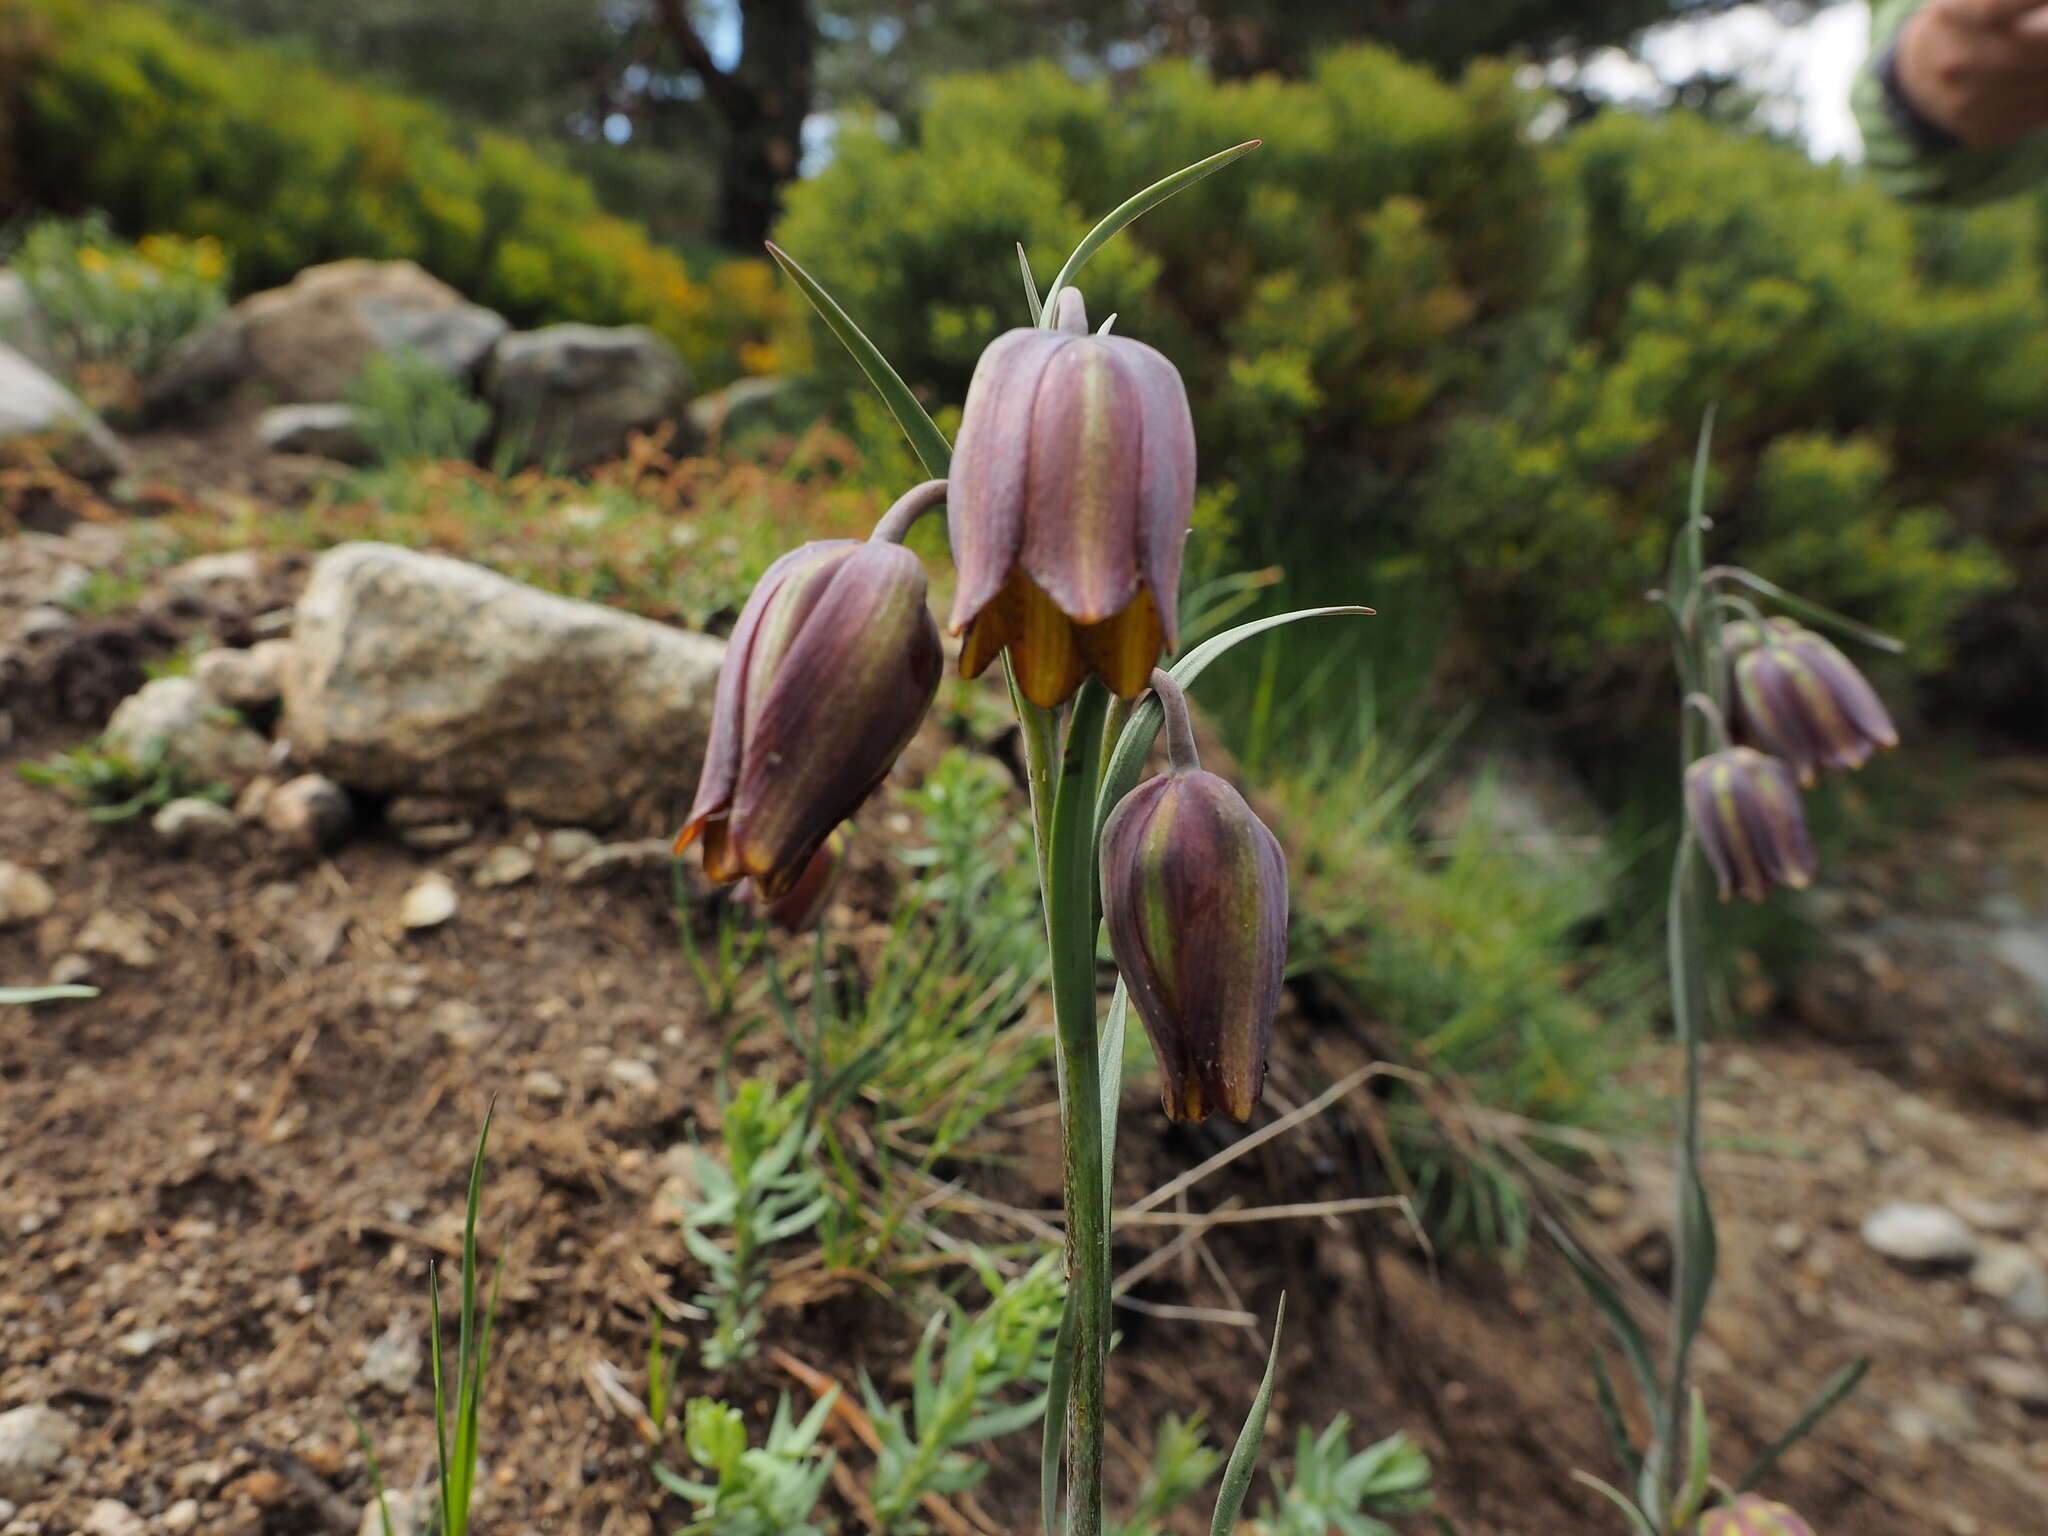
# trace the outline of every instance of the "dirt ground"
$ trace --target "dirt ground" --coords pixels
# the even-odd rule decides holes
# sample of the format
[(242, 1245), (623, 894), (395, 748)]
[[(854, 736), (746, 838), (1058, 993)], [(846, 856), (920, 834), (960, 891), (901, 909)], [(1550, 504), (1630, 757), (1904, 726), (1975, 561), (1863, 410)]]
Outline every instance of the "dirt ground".
[[(0, 933), (0, 983), (39, 981), (97, 913), (132, 920), (153, 954), (136, 965), (95, 960), (100, 999), (0, 1014), (0, 1409), (48, 1403), (82, 1428), (58, 1476), (0, 1522), (8, 1536), (51, 1536), (81, 1528), (95, 1500), (119, 1499), (153, 1532), (353, 1532), (372, 1486), (348, 1413), (359, 1415), (394, 1488), (416, 1487), (432, 1473), (431, 1387), (422, 1358), (427, 1264), (458, 1254), (462, 1173), (487, 1104), (498, 1106), (480, 1231), (506, 1282), (483, 1430), (482, 1531), (642, 1533), (675, 1528), (682, 1507), (659, 1493), (623, 1395), (640, 1389), (650, 1314), (679, 1318), (699, 1279), (678, 1238), (673, 1180), (691, 1136), (709, 1128), (725, 1031), (708, 1017), (682, 953), (665, 873), (572, 888), (545, 854), (533, 881), (480, 891), (462, 877), (476, 851), (545, 830), (501, 819), (455, 852), (415, 853), (375, 825), (325, 859), (290, 854), (253, 830), (198, 856), (168, 854), (143, 824), (97, 828), (13, 766), (86, 739), (91, 725), (18, 714), (0, 757), (0, 855), (36, 868), (57, 892), (53, 912)], [(1864, 1246), (1857, 1225), (1884, 1199), (1971, 1200), (2048, 1258), (2048, 1137), (1991, 1109), (1906, 1091), (1840, 1044), (1791, 1041), (1718, 1048), (1710, 1125), (1725, 1282), (1703, 1365), (1725, 1467), (1738, 1466), (1791, 1419), (1811, 1387), (1860, 1351), (1876, 1358), (1862, 1395), (1770, 1485), (1825, 1533), (2028, 1536), (2048, 1506), (2048, 1423), (1985, 1384), (1984, 1357), (2041, 1363), (2043, 1330), (2012, 1323), (1961, 1274), (1909, 1274)], [(1170, 1314), (1178, 1307), (1269, 1317), (1285, 1290), (1290, 1314), (1269, 1453), (1342, 1410), (1369, 1436), (1410, 1429), (1437, 1459), (1441, 1507), (1465, 1536), (1558, 1536), (1613, 1527), (1571, 1471), (1608, 1471), (1584, 1366), (1599, 1326), (1552, 1258), (1509, 1273), (1475, 1256), (1426, 1254), (1390, 1212), (1220, 1229), (1137, 1287), (1112, 1372), (1112, 1484), (1135, 1487), (1160, 1413), (1201, 1409), (1226, 1437), (1249, 1402), (1264, 1348), (1260, 1330)], [(1340, 1199), (1386, 1192), (1366, 1089), (1195, 1186), (1186, 1209)], [(768, 1343), (833, 1381), (901, 1380), (916, 1322), (869, 1277), (805, 1274), (776, 1288)], [(1587, 1231), (1647, 1298), (1662, 1277), (1664, 1184), (1652, 1151), (1620, 1148), (1579, 1189)], [(1045, 1080), (991, 1119), (1008, 1140), (996, 1167), (946, 1170), (987, 1201), (1029, 1210), (1056, 1207)], [(1282, 1024), (1271, 1110), (1302, 1103), (1367, 1058), (1361, 1022), (1291, 1010)], [(1120, 1197), (1131, 1201), (1227, 1144), (1225, 1130), (1174, 1131), (1134, 1084), (1120, 1148)], [(990, 1482), (955, 1506), (964, 1531), (1034, 1528), (1036, 1431), (999, 1446)], [(757, 1415), (803, 1385), (770, 1352), (721, 1377), (685, 1370), (683, 1392), (714, 1391)], [(402, 894), (428, 866), (449, 869), (463, 895), (453, 922), (410, 934), (396, 920)], [(855, 956), (891, 879), (872, 865), (853, 883), (833, 930)], [(764, 1030), (737, 1051), (739, 1071), (788, 1071)], [(1132, 1266), (1172, 1234), (1135, 1226), (1118, 1237), (1118, 1267)], [(860, 1531), (858, 1511), (835, 1492), (831, 1516)], [(864, 817), (892, 817), (891, 789)]]

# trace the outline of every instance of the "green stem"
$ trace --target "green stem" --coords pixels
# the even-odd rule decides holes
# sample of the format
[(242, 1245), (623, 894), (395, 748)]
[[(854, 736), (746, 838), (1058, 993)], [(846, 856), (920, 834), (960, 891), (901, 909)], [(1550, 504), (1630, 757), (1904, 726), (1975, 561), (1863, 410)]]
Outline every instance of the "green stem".
[(1074, 1354), (1067, 1438), (1068, 1530), (1071, 1536), (1098, 1536), (1101, 1531), (1105, 1372), (1110, 1303), (1108, 1217), (1101, 1122), (1095, 976), (1097, 882), (1094, 825), (1108, 694), (1092, 677), (1076, 695), (1069, 720), (1044, 853), (1045, 889), (1062, 1097), (1063, 1179), (1067, 1213), (1066, 1260), (1070, 1307), (1075, 1317)]
[(1705, 1192), (1700, 1176), (1701, 1140), (1701, 1025), (1705, 1010), (1703, 936), (1698, 904), (1696, 841), (1690, 830), (1684, 832), (1674, 863), (1666, 918), (1674, 1032), (1681, 1050), (1682, 1075), (1676, 1144), (1670, 1360), (1662, 1427), (1655, 1450), (1654, 1467), (1659, 1494), (1667, 1494), (1676, 1486), (1681, 1426), (1686, 1422), (1689, 1399), (1688, 1372), (1697, 1323), (1688, 1315), (1688, 1301), (1700, 1283), (1698, 1268), (1705, 1260), (1694, 1240), (1698, 1228), (1689, 1203)]

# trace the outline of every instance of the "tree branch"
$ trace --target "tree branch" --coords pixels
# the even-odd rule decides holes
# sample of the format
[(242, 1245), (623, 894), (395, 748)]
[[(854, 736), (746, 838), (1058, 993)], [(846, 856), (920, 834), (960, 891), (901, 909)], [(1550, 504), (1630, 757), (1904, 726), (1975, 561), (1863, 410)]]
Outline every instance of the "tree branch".
[(707, 96), (719, 112), (730, 121), (758, 111), (759, 103), (755, 93), (730, 72), (718, 67), (703, 39), (688, 17), (683, 0), (655, 0), (655, 9), (662, 28), (674, 45), (683, 62), (703, 83)]

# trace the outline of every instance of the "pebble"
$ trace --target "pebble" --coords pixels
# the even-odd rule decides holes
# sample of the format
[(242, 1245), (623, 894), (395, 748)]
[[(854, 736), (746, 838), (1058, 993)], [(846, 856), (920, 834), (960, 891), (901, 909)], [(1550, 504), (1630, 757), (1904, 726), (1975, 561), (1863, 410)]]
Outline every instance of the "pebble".
[(406, 929), (418, 930), (439, 926), (454, 916), (459, 906), (459, 898), (453, 883), (444, 875), (437, 872), (425, 875), (407, 891), (400, 908), (400, 921)]
[(2009, 1316), (2021, 1323), (2037, 1326), (2048, 1323), (2048, 1268), (2027, 1247), (1998, 1241), (1985, 1246), (1975, 1262), (1970, 1276), (1973, 1288), (1982, 1294), (2002, 1302)]
[(187, 561), (171, 570), (166, 577), (167, 586), (178, 595), (198, 601), (217, 600), (231, 602), (243, 596), (244, 591), (261, 579), (261, 561), (255, 550), (244, 550), (203, 555)]
[(669, 839), (655, 838), (621, 843), (598, 844), (575, 859), (564, 872), (564, 877), (570, 884), (581, 885), (599, 884), (625, 874), (646, 871), (668, 871), (675, 857)]
[(219, 842), (236, 834), (239, 824), (233, 811), (213, 801), (196, 797), (182, 797), (170, 801), (157, 810), (151, 820), (152, 829), (158, 837), (174, 848), (183, 848)]
[(147, 1528), (141, 1517), (125, 1504), (113, 1499), (99, 1499), (91, 1506), (80, 1526), (83, 1536), (143, 1536)]
[(431, 1489), (406, 1493), (387, 1490), (383, 1496), (383, 1504), (374, 1496), (366, 1503), (358, 1529), (358, 1536), (384, 1536), (387, 1519), (391, 1536), (420, 1536), (433, 1509), (433, 1497)]
[(615, 1083), (632, 1092), (643, 1093), (653, 1093), (659, 1088), (659, 1080), (657, 1074), (649, 1064), (636, 1058), (622, 1057), (611, 1060), (606, 1071)]
[(566, 1086), (560, 1077), (544, 1069), (532, 1069), (522, 1077), (522, 1089), (528, 1097), (541, 1102), (559, 1101), (566, 1096)]
[(466, 820), (450, 822), (408, 826), (398, 829), (398, 839), (405, 846), (416, 851), (435, 852), (457, 847), (471, 840), (475, 834), (474, 824)]
[(54, 891), (39, 873), (13, 862), (0, 860), (0, 927), (41, 918), (51, 910), (54, 904)]
[(583, 828), (565, 827), (550, 831), (545, 838), (545, 851), (551, 860), (562, 863), (571, 863), (599, 846), (599, 838)]
[(480, 888), (491, 888), (511, 885), (531, 878), (537, 864), (532, 853), (517, 845), (503, 844), (489, 850), (471, 874), (472, 883)]
[(51, 970), (51, 982), (57, 985), (75, 985), (89, 982), (95, 969), (91, 960), (84, 955), (73, 952), (61, 955), (53, 964)]
[(2027, 1362), (2004, 1357), (1983, 1357), (1972, 1363), (1972, 1372), (1980, 1382), (1999, 1395), (2015, 1401), (2031, 1412), (2048, 1412), (2048, 1370)]
[(139, 1329), (124, 1334), (115, 1339), (113, 1346), (116, 1352), (130, 1358), (140, 1359), (150, 1354), (171, 1336), (168, 1330), (158, 1329)]
[(55, 1470), (78, 1433), (77, 1426), (62, 1413), (41, 1404), (28, 1404), (0, 1414), (0, 1498), (25, 1500), (35, 1496), (41, 1483)]
[(176, 1501), (165, 1508), (159, 1517), (159, 1523), (168, 1536), (185, 1536), (196, 1528), (200, 1517), (201, 1507), (197, 1500), (188, 1497)]
[(1860, 1232), (1865, 1243), (1875, 1251), (1901, 1264), (1920, 1266), (1960, 1266), (1970, 1263), (1978, 1252), (1978, 1240), (1968, 1225), (1956, 1214), (1940, 1206), (1895, 1201), (1872, 1212), (1864, 1221)]
[(1958, 1191), (1952, 1194), (1945, 1203), (1949, 1208), (1978, 1231), (2001, 1237), (2015, 1237), (2023, 1235), (2034, 1225), (2033, 1211), (2029, 1203), (2021, 1199), (1982, 1196)]
[(246, 1500), (263, 1508), (275, 1508), (289, 1501), (294, 1496), (291, 1487), (279, 1473), (270, 1467), (259, 1467), (235, 1479), (222, 1490), (223, 1497), (229, 1501)]
[(410, 1392), (418, 1377), (423, 1358), (418, 1329), (406, 1317), (397, 1319), (368, 1346), (360, 1371), (362, 1379), (369, 1385), (380, 1388), (395, 1397), (403, 1397)]
[(481, 1010), (464, 999), (448, 999), (436, 1005), (429, 1016), (429, 1028), (457, 1048), (467, 1050), (481, 1045), (493, 1032), (493, 1027)]
[(1788, 1258), (1797, 1256), (1807, 1246), (1808, 1236), (1804, 1229), (1795, 1222), (1781, 1222), (1773, 1227), (1770, 1237), (1773, 1248), (1781, 1255)]
[(279, 702), (282, 669), (292, 650), (289, 641), (267, 638), (248, 648), (215, 648), (200, 653), (193, 661), (193, 675), (204, 688), (223, 704), (240, 709), (261, 709)]
[(280, 638), (290, 634), (295, 618), (295, 610), (290, 607), (281, 607), (256, 615), (250, 622), (251, 632), (261, 638), (268, 639)]
[(73, 941), (73, 948), (81, 953), (108, 956), (134, 969), (147, 969), (157, 964), (160, 956), (139, 920), (103, 907), (89, 917)]
[(19, 636), (26, 640), (33, 640), (49, 635), (60, 633), (73, 627), (76, 621), (72, 613), (64, 608), (43, 604), (31, 608), (23, 617), (18, 628)]
[(263, 801), (262, 814), (265, 825), (280, 838), (310, 853), (335, 846), (346, 838), (353, 826), (353, 809), (345, 789), (333, 780), (317, 774), (304, 774), (278, 785)]

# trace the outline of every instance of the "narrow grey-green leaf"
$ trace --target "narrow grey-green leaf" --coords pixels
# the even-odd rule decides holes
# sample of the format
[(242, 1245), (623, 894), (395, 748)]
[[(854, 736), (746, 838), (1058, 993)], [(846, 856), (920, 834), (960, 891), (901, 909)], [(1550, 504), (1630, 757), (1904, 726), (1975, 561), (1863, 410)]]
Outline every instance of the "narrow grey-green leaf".
[(1605, 1360), (1597, 1349), (1590, 1353), (1590, 1364), (1595, 1383), (1597, 1402), (1602, 1423), (1625, 1480), (1633, 1481), (1640, 1475), (1641, 1459), (1631, 1442), (1626, 1420), (1610, 1373)]
[(1099, 1040), (1098, 1055), (1105, 1208), (1113, 1212), (1113, 1170), (1121, 1092), (1128, 1005), (1127, 989), (1119, 977)]
[(1582, 1471), (1574, 1471), (1573, 1478), (1600, 1493), (1617, 1507), (1628, 1520), (1634, 1536), (1658, 1536), (1656, 1529), (1645, 1515), (1623, 1492), (1598, 1477)]
[(1041, 1479), (1041, 1514), (1042, 1536), (1056, 1536), (1058, 1521), (1058, 1497), (1075, 1353), (1075, 1314), (1070, 1293), (1063, 1308), (1048, 1380), (1042, 1442)]
[(1624, 1301), (1608, 1279), (1595, 1268), (1561, 1226), (1546, 1219), (1545, 1230), (1570, 1264), (1585, 1290), (1605, 1315), (1614, 1330), (1652, 1416), (1652, 1442), (1660, 1441), (1664, 1433), (1661, 1390), (1647, 1339)]
[(27, 1005), (50, 1001), (96, 998), (100, 994), (96, 987), (80, 985), (49, 985), (28, 987), (0, 987), (0, 1006), (13, 1005)]
[(1740, 567), (1717, 566), (1709, 569), (1708, 578), (1734, 581), (1786, 608), (1798, 619), (1815, 627), (1829, 629), (1876, 649), (1893, 654), (1903, 653), (1906, 648), (1903, 641), (1794, 594), (1763, 577)]
[(1824, 1418), (1852, 1394), (1870, 1368), (1871, 1360), (1861, 1356), (1827, 1382), (1808, 1407), (1788, 1429), (1762, 1453), (1733, 1490), (1738, 1494), (1752, 1490), (1767, 1475), (1784, 1453), (1813, 1430)]
[(1042, 309), (1042, 303), (1030, 265), (1028, 254), (1021, 240), (1015, 245), (1024, 287), (1030, 308), (1031, 324), (1036, 327)]
[(770, 255), (796, 283), (809, 302), (858, 363), (896, 419), (929, 475), (943, 479), (949, 472), (951, 450), (949, 442), (891, 364), (830, 295), (787, 253), (769, 241), (766, 247)]
[(1276, 1380), (1278, 1355), (1284, 1322), (1285, 1298), (1283, 1293), (1276, 1315), (1268, 1362), (1262, 1381), (1225, 1469), (1211, 1526), (1211, 1536), (1232, 1536), (1257, 1466), (1257, 1454), (1264, 1431)]
[[(1163, 712), (1156, 698), (1148, 692), (1133, 708), (1115, 744), (1103, 782), (1097, 810), (1097, 835), (1114, 806), (1135, 786), (1163, 721)], [(1248, 639), (1293, 622), (1316, 617), (1373, 614), (1375, 610), (1354, 604), (1296, 610), (1247, 622), (1203, 641), (1168, 668), (1169, 673), (1185, 690), (1217, 659)]]
[(1061, 289), (1071, 284), (1086, 261), (1120, 230), (1162, 202), (1260, 146), (1261, 140), (1254, 139), (1229, 148), (1180, 170), (1134, 195), (1101, 220), (1079, 243), (1048, 288), (1039, 311), (1039, 324), (1047, 324), (1046, 316), (1054, 313)]

